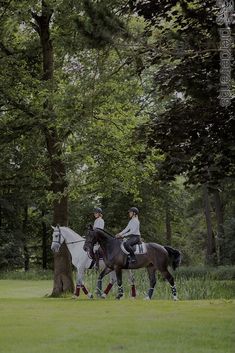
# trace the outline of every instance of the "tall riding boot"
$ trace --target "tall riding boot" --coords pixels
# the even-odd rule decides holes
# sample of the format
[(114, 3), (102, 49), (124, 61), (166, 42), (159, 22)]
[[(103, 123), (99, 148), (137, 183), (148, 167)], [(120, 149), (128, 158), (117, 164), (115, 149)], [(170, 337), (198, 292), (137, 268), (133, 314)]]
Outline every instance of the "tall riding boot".
[(130, 263), (136, 263), (136, 261), (137, 261), (133, 250), (131, 251), (130, 252), (130, 259), (131, 257)]

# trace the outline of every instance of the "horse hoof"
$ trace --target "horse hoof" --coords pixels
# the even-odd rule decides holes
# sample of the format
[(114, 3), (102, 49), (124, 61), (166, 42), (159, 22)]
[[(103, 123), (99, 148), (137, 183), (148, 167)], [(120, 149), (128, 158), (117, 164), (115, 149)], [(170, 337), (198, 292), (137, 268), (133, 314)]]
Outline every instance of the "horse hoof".
[(118, 295), (117, 294), (116, 299), (119, 300), (123, 299), (123, 295)]
[(102, 293), (100, 290), (96, 290), (95, 293), (97, 297), (101, 297)]
[(76, 299), (75, 300), (79, 298), (80, 297), (74, 294), (72, 297), (72, 299)]
[(88, 295), (87, 295), (89, 299), (93, 299), (93, 294), (92, 293), (88, 293)]
[(105, 299), (107, 295), (104, 293), (100, 296), (102, 299)]
[(143, 300), (146, 300), (147, 301), (152, 299), (148, 296), (147, 296), (143, 298), (145, 299)]
[(178, 297), (177, 296), (173, 296), (173, 300), (175, 301), (179, 301)]

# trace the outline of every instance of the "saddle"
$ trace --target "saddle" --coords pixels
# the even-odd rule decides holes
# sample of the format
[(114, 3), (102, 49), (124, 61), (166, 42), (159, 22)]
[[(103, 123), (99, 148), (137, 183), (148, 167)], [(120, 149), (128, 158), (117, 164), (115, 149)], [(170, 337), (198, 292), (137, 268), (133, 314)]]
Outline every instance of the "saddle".
[[(146, 254), (147, 252), (146, 243), (140, 241), (140, 242), (132, 247), (134, 251), (134, 254), (137, 255)], [(129, 253), (127, 249), (126, 250), (125, 245), (126, 239), (124, 239), (120, 245), (120, 247), (124, 254), (129, 255)]]

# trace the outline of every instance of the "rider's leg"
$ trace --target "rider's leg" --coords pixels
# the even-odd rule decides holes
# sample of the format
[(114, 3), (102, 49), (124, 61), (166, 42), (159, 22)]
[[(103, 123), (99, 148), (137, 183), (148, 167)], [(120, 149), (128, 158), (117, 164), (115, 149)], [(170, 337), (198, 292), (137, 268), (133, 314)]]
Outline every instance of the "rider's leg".
[(136, 262), (136, 260), (133, 248), (131, 247), (133, 246), (139, 242), (140, 238), (140, 236), (136, 235), (131, 235), (129, 239), (125, 242), (125, 246), (128, 251), (129, 251), (131, 259), (131, 262)]

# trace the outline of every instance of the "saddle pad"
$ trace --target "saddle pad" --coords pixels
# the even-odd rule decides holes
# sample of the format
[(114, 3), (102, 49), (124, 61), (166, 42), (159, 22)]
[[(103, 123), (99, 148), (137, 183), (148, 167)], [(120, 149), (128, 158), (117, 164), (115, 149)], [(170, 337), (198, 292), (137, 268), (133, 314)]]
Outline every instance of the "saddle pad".
[[(140, 243), (142, 244), (138, 244), (133, 247), (135, 249), (134, 253), (137, 255), (145, 254), (147, 252), (146, 243), (142, 242)], [(125, 241), (124, 239), (120, 245), (121, 249), (123, 252), (124, 253), (128, 255), (130, 253), (126, 250), (125, 245), (126, 239)]]

